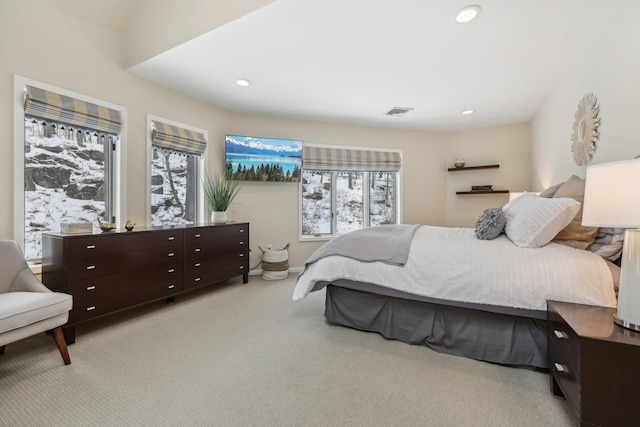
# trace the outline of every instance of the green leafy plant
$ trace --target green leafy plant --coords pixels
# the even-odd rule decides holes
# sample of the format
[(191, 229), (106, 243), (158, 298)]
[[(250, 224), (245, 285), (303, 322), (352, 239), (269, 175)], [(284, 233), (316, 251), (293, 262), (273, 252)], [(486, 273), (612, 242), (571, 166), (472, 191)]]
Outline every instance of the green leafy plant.
[(227, 210), (240, 190), (239, 182), (231, 178), (230, 173), (223, 173), (217, 172), (212, 176), (206, 175), (203, 182), (206, 199), (208, 204), (212, 211), (217, 212), (223, 212)]

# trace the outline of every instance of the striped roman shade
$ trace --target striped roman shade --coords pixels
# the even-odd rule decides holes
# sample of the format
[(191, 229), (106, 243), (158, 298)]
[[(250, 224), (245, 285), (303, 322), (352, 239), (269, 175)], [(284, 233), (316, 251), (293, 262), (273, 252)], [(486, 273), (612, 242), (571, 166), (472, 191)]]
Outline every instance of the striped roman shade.
[(401, 166), (401, 160), (400, 153), (391, 151), (377, 151), (362, 149), (350, 149), (303, 146), (303, 169), (308, 170), (354, 171), (368, 172), (389, 171), (399, 171)]
[(206, 140), (204, 134), (173, 125), (166, 124), (156, 120), (152, 120), (153, 131), (152, 132), (152, 146), (156, 148), (173, 151), (188, 155), (202, 156), (206, 148)]
[(78, 127), (87, 130), (104, 132), (116, 135), (120, 132), (122, 125), (122, 119), (119, 111), (52, 92), (31, 86), (26, 86), (27, 91), (25, 101), (25, 115)]

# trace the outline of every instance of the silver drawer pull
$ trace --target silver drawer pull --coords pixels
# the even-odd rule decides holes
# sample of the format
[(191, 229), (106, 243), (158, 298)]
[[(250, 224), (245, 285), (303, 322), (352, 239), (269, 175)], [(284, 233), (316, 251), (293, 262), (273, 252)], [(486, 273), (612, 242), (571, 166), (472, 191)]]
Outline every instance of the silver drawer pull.
[(244, 266), (240, 266), (241, 271), (243, 268), (244, 270)]
[(565, 333), (561, 331), (554, 329), (554, 335), (559, 339), (568, 339), (568, 335)]
[(242, 234), (245, 230), (244, 229), (240, 229), (240, 231)]
[(195, 252), (199, 252), (202, 250), (200, 248), (196, 248), (195, 251)]
[(169, 269), (168, 272), (168, 273), (172, 273), (176, 270), (172, 268), (173, 269)]
[(172, 253), (167, 254), (169, 255), (167, 256), (172, 257), (176, 254), (172, 252)]
[(201, 279), (202, 278), (198, 277), (196, 278), (195, 279), (196, 283), (197, 282), (201, 280)]
[(94, 245), (88, 245), (87, 244), (86, 249), (94, 249), (97, 247)]
[(85, 289), (88, 291), (89, 291), (93, 290), (97, 287), (93, 285), (91, 286), (89, 286)]
[(94, 306), (89, 306), (91, 307), (88, 307), (87, 306), (86, 311), (91, 311), (96, 309), (96, 307)]
[(564, 366), (559, 363), (555, 362), (554, 365), (555, 369), (559, 372), (568, 372), (568, 369)]
[(168, 239), (170, 241), (172, 241), (176, 238), (174, 236), (170, 236)]
[(244, 257), (244, 254), (239, 254), (240, 257)]
[(201, 236), (200, 234), (197, 234), (193, 237), (198, 238), (202, 237)]
[(240, 241), (239, 243), (240, 245), (244, 245), (244, 241)]
[(168, 286), (168, 289), (172, 289), (176, 286), (173, 284), (172, 284)]
[(96, 266), (94, 265), (89, 265), (91, 266), (87, 266), (86, 269), (88, 270), (92, 270), (96, 268)]
[(194, 266), (196, 267), (198, 267), (202, 264), (200, 263), (195, 263)]

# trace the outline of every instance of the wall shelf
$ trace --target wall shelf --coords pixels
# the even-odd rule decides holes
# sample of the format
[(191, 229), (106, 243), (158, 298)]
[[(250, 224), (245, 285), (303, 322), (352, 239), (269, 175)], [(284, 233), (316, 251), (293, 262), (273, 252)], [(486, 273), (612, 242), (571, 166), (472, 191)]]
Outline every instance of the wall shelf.
[(458, 195), (468, 195), (487, 194), (503, 194), (511, 192), (508, 190), (480, 190), (478, 191), (459, 191), (455, 193)]
[(499, 168), (499, 164), (494, 164), (492, 165), (488, 165), (474, 166), (458, 168), (454, 167), (452, 168), (448, 168), (448, 171), (464, 171), (473, 170), (488, 169)]

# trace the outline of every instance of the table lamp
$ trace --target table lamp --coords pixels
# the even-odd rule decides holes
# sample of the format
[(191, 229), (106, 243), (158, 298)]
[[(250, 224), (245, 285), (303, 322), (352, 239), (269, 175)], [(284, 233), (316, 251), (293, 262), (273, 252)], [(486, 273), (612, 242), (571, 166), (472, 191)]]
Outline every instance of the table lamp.
[(587, 168), (582, 224), (588, 226), (626, 228), (625, 232), (621, 264), (617, 312), (614, 317), (614, 323), (640, 332), (640, 228), (640, 170), (640, 159), (594, 165)]

